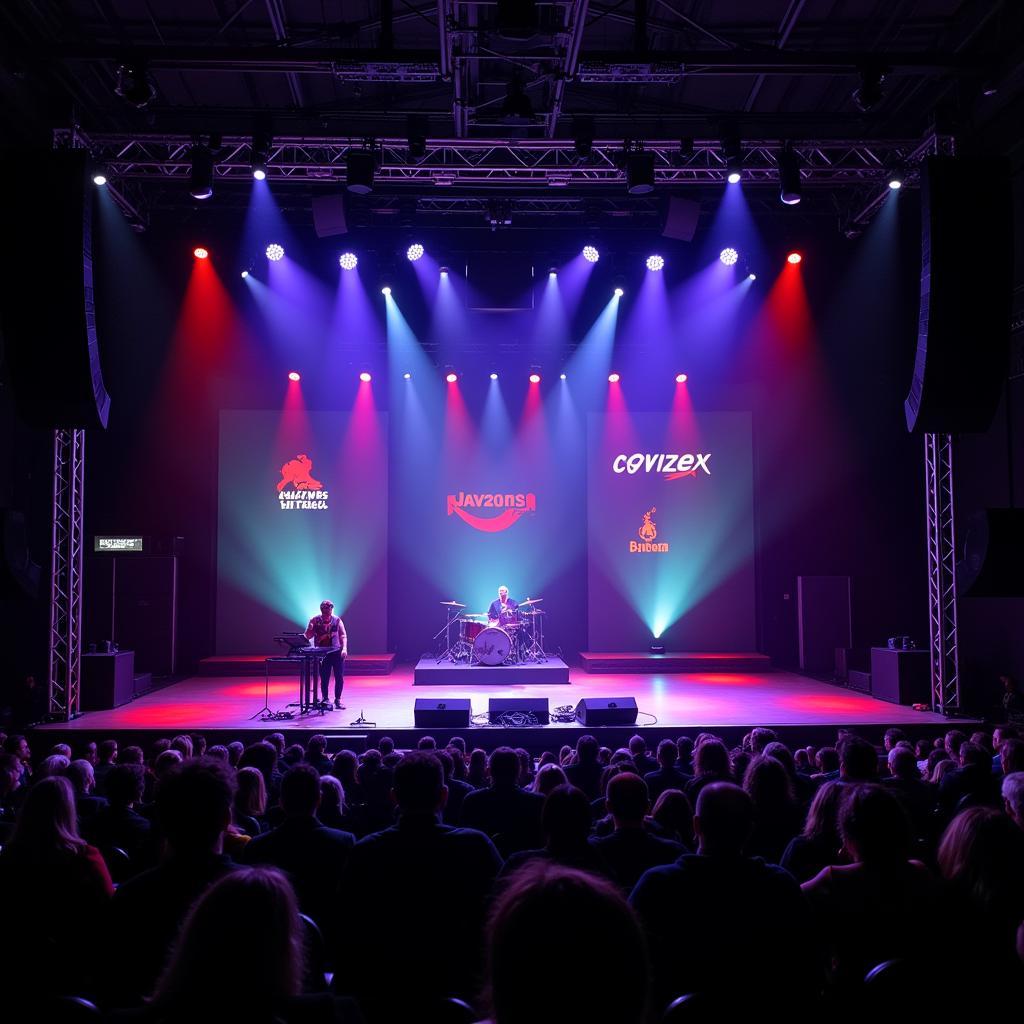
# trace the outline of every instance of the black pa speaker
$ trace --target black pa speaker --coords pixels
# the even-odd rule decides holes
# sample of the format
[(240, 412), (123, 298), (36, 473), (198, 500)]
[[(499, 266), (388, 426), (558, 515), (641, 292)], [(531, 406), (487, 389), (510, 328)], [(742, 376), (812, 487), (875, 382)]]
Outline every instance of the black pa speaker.
[[(520, 714), (526, 716), (532, 716), (538, 725), (549, 725), (549, 702), (547, 698), (497, 698), (491, 697), (489, 701), (489, 719), (493, 725), (498, 717), (507, 714)], [(528, 724), (533, 724), (527, 717)]]
[(416, 728), (432, 728), (455, 729), (468, 727), (471, 713), (470, 699), (458, 698), (437, 699), (429, 698), (416, 698), (414, 708), (414, 724)]
[(1024, 509), (1010, 508), (990, 508), (970, 516), (962, 533), (962, 557), (956, 565), (956, 582), (958, 596), (1011, 597), (1024, 596)]
[(912, 381), (904, 406), (908, 430), (942, 433), (986, 432), (996, 409), (1008, 368), (1013, 279), (1013, 219), (1009, 166), (1004, 160), (929, 157), (924, 164), (922, 176), (922, 228), (921, 285), (917, 350)]
[(111, 402), (103, 383), (96, 332), (93, 287), (92, 212), (96, 187), (89, 178), (89, 154), (83, 150), (7, 154), (0, 170), (1, 193), (14, 199), (3, 204), (0, 215), (3, 236), (17, 245), (17, 256), (6, 260), (0, 279), (0, 324), (4, 356), (19, 412), (28, 424), (46, 429), (106, 426)]
[(633, 697), (615, 697), (611, 698), (583, 698), (576, 707), (576, 718), (581, 724), (591, 726), (618, 726), (635, 724), (638, 713), (636, 701)]
[(676, 196), (669, 196), (665, 208), (665, 222), (661, 233), (665, 237), (689, 242), (693, 240), (696, 231), (701, 210), (700, 204), (696, 201)]
[(134, 698), (134, 651), (122, 651), (115, 654), (88, 653), (81, 656), (81, 711), (110, 710), (129, 702)]

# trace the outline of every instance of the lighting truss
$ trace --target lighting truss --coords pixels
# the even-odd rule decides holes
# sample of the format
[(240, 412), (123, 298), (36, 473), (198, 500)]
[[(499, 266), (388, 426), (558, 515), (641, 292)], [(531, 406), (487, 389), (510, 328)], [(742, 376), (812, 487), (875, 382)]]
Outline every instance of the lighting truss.
[(959, 713), (960, 701), (958, 649), (958, 621), (955, 574), (956, 555), (954, 500), (953, 444), (951, 434), (926, 433), (925, 438), (926, 515), (928, 562), (928, 584), (932, 703), (933, 710), (947, 715)]
[(85, 433), (83, 429), (59, 429), (54, 432), (52, 551), (50, 600), (48, 702), (49, 716), (68, 722), (80, 712), (80, 682), (82, 587)]

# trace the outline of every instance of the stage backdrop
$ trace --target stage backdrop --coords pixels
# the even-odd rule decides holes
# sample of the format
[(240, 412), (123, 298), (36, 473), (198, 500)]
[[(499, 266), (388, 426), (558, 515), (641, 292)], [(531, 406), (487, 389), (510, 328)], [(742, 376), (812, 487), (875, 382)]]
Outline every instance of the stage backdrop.
[(670, 650), (755, 651), (756, 646), (751, 417), (748, 413), (693, 413), (687, 406), (669, 413), (630, 414), (624, 407), (611, 405), (605, 414), (590, 414), (588, 434), (588, 576), (589, 644), (591, 651), (645, 650), (656, 637)]
[(217, 619), (217, 653), (234, 654), (275, 650), (271, 637), (282, 630), (303, 629), (323, 598), (330, 598), (346, 622), (352, 653), (375, 653), (387, 650), (387, 417), (373, 409), (369, 392), (357, 396), (355, 409), (343, 412), (305, 412), (296, 391), (283, 411), (222, 411), (220, 427)]

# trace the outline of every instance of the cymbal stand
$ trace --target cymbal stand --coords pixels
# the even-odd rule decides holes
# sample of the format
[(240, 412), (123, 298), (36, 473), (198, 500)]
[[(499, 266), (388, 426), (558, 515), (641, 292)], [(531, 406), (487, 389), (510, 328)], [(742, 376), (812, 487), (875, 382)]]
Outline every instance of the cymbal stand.
[(547, 658), (544, 646), (543, 625), (544, 615), (533, 615), (531, 619), (530, 635), (529, 636), (530, 642), (523, 655), (523, 661), (544, 662)]
[(433, 640), (436, 644), (444, 634), (446, 649), (436, 658), (437, 665), (446, 660), (453, 662), (457, 660), (457, 654), (461, 641), (457, 632), (455, 642), (452, 641), (451, 630), (452, 625), (457, 621), (461, 613), (449, 606), (445, 608), (447, 613), (445, 626), (434, 635)]

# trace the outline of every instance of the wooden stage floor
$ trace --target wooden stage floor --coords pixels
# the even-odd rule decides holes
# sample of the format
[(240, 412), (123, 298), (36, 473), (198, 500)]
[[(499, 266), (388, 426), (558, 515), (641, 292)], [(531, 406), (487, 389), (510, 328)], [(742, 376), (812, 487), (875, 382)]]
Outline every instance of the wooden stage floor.
[[(547, 698), (550, 708), (577, 704), (581, 698), (634, 696), (641, 713), (636, 726), (652, 727), (664, 736), (715, 728), (730, 737), (755, 725), (779, 727), (795, 742), (835, 742), (835, 728), (860, 726), (867, 736), (879, 735), (887, 726), (926, 727), (930, 736), (949, 721), (940, 715), (884, 702), (867, 695), (786, 671), (591, 675), (573, 667), (568, 685), (471, 685), (452, 687), (414, 687), (412, 665), (401, 665), (389, 676), (360, 676), (346, 679), (344, 698), (347, 710), (268, 723), (251, 717), (264, 705), (264, 677), (191, 677), (141, 697), (117, 710), (88, 712), (71, 723), (52, 723), (39, 729), (60, 732), (171, 734), (182, 731), (199, 731), (209, 734), (285, 732), (390, 733), (399, 743), (427, 730), (414, 730), (413, 711), (415, 698), (469, 697), (474, 715), (487, 710), (489, 696)], [(282, 709), (297, 696), (297, 684), (289, 679), (271, 677), (269, 705), (274, 710)], [(562, 742), (553, 733), (574, 732), (584, 727), (573, 723), (528, 730), (534, 742)], [(359, 714), (376, 723), (376, 730), (350, 725)], [(495, 729), (488, 729), (487, 747), (495, 745)], [(622, 742), (617, 735), (607, 734), (607, 742)], [(632, 733), (636, 725), (614, 731)], [(428, 730), (441, 738), (447, 730)]]

